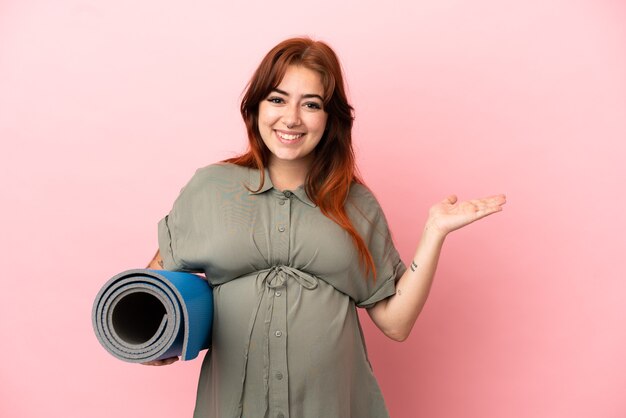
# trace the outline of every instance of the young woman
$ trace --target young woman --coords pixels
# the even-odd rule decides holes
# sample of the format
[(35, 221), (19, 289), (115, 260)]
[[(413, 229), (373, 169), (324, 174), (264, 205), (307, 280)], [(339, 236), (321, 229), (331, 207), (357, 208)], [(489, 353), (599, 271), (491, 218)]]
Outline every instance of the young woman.
[[(370, 365), (355, 307), (366, 308), (373, 322), (386, 335), (396, 341), (406, 340), (427, 298), (444, 238), (452, 231), (501, 210), (506, 198), (502, 195), (461, 202), (453, 195), (431, 207), (417, 250), (408, 270), (395, 250), (382, 209), (357, 174), (351, 140), (353, 113), (346, 97), (340, 65), (335, 53), (324, 43), (300, 37), (282, 42), (266, 55), (250, 81), (241, 108), (249, 139), (249, 150), (241, 156), (199, 169), (178, 197), (171, 212), (159, 224), (159, 251), (149, 267), (204, 273), (214, 288), (214, 317), (212, 346), (202, 365), (195, 413), (195, 417), (381, 418), (389, 415)], [(178, 360), (174, 358), (146, 364), (165, 365)]]

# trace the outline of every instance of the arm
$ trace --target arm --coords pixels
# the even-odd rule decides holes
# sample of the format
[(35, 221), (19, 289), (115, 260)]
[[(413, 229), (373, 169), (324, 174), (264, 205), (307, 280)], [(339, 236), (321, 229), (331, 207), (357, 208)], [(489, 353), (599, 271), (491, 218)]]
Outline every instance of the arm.
[(396, 284), (396, 293), (388, 298), (380, 301), (368, 309), (368, 313), (375, 324), (382, 332), (390, 338), (397, 341), (404, 341), (409, 335), (415, 322), (425, 303), (429, 293), (445, 238), (449, 233), (491, 214), (501, 211), (506, 199), (504, 195), (499, 195), (486, 198), (457, 203), (457, 196), (451, 196), (431, 208), (424, 230), (414, 257), (410, 266)]
[(163, 261), (161, 257), (160, 252), (158, 249), (155, 255), (146, 268), (149, 269), (159, 270), (163, 270), (164, 269), (163, 265)]
[[(149, 269), (159, 270), (163, 270), (163, 261), (160, 254), (160, 252), (158, 249), (155, 255), (146, 268)], [(179, 360), (178, 356), (165, 359), (161, 360), (156, 360), (148, 362), (140, 363), (144, 365), (155, 366), (162, 366), (171, 364)]]

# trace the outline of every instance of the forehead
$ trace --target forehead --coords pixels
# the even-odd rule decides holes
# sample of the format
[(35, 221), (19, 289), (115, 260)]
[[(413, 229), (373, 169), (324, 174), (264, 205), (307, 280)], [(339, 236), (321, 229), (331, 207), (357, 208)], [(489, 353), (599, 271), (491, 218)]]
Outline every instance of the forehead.
[(303, 66), (291, 65), (287, 67), (284, 75), (278, 85), (277, 88), (286, 92), (289, 94), (315, 94), (323, 97), (324, 89), (321, 75), (317, 72)]

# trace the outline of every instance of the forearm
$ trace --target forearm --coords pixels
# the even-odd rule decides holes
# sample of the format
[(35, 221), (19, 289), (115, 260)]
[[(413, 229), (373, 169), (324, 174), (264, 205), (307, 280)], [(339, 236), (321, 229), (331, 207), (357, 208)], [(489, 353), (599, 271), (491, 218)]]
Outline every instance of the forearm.
[(163, 265), (163, 261), (161, 257), (160, 252), (158, 249), (155, 255), (146, 268), (149, 269), (158, 270), (162, 270), (164, 269)]
[(429, 211), (429, 216), (413, 260), (414, 263), (398, 281), (395, 295), (381, 301), (367, 311), (374, 322), (386, 335), (395, 340), (402, 341), (408, 337), (415, 322), (427, 299), (435, 272), (445, 237), (451, 232), (492, 214), (502, 211), (502, 207), (506, 202), (506, 195), (501, 194), (483, 198), (459, 202), (456, 196), (452, 195), (431, 207)]
[(384, 304), (380, 309), (379, 315), (374, 319), (379, 327), (391, 338), (398, 341), (402, 341), (408, 337), (415, 322), (427, 299), (435, 273), (442, 247), (445, 239), (445, 235), (427, 224), (424, 229), (411, 264), (396, 284), (396, 294), (384, 300)]

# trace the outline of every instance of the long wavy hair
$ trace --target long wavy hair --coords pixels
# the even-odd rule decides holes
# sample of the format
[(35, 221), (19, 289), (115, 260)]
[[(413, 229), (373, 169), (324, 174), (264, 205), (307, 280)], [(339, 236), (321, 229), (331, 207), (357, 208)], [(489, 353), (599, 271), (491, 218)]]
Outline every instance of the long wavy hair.
[(259, 189), (263, 186), (265, 173), (264, 169), (268, 164), (270, 152), (261, 137), (258, 126), (259, 105), (282, 80), (289, 66), (298, 65), (317, 72), (320, 76), (324, 90), (324, 109), (328, 114), (325, 132), (314, 150), (314, 158), (305, 182), (305, 192), (320, 209), (322, 213), (341, 227), (349, 234), (358, 252), (360, 261), (365, 269), (367, 278), (371, 271), (375, 281), (376, 273), (374, 262), (366, 244), (353, 225), (344, 207), (352, 182), (364, 184), (357, 171), (352, 143), (353, 109), (347, 100), (341, 66), (335, 53), (326, 43), (306, 38), (292, 38), (279, 43), (265, 56), (246, 87), (240, 110), (246, 126), (249, 140), (248, 151), (238, 156), (224, 161), (260, 170), (261, 180)]

